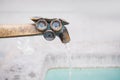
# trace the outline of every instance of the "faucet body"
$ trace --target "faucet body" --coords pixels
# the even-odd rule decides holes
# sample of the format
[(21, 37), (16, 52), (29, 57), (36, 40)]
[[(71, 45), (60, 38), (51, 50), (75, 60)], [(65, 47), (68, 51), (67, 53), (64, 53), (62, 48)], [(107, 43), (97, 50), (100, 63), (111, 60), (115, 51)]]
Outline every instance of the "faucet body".
[(70, 24), (64, 20), (55, 18), (53, 19), (44, 18), (38, 17), (34, 17), (30, 19), (35, 23), (33, 24), (0, 24), (0, 38), (6, 38), (17, 37), (32, 36), (39, 35), (43, 35), (46, 40), (50, 41), (54, 40), (56, 36), (58, 36), (62, 42), (63, 43), (68, 43), (70, 40), (69, 34), (66, 27), (64, 26), (68, 24)]

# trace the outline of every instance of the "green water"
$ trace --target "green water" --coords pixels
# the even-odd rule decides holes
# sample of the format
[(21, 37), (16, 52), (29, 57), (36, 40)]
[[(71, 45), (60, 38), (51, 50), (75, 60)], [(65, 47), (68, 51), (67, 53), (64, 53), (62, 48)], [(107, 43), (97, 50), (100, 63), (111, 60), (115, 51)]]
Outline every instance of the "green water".
[[(72, 69), (71, 72), (72, 70), (71, 80), (120, 80), (120, 68), (94, 68), (96, 69), (93, 68), (91, 69)], [(69, 80), (69, 69), (52, 69), (48, 71), (46, 76), (45, 79), (46, 80)]]

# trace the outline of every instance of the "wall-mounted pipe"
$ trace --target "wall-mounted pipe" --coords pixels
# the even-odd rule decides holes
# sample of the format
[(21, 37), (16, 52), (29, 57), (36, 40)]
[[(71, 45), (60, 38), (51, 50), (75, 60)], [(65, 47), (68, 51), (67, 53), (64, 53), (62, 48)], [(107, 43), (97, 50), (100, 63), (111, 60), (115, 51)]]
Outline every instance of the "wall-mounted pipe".
[(5, 38), (14, 37), (27, 36), (42, 35), (43, 35), (46, 40), (50, 41), (54, 39), (56, 35), (57, 36), (58, 36), (62, 42), (63, 43), (68, 43), (70, 40), (70, 38), (67, 30), (65, 26), (64, 25), (70, 24), (64, 20), (60, 19), (55, 19), (57, 18), (51, 19), (44, 18), (38, 17), (33, 17), (35, 18), (30, 19), (36, 23), (34, 24), (0, 24), (0, 38)]

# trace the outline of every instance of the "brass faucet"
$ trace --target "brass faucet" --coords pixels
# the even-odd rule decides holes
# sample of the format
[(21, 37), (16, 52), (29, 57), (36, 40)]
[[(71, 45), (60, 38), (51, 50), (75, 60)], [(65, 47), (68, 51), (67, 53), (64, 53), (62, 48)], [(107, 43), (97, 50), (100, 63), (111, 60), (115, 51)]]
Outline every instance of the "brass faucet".
[(34, 17), (30, 19), (35, 23), (33, 24), (0, 24), (0, 38), (6, 38), (13, 37), (30, 36), (39, 35), (43, 35), (46, 40), (50, 41), (54, 40), (56, 36), (58, 36), (62, 42), (63, 43), (68, 43), (70, 41), (70, 37), (66, 27), (64, 26), (70, 24), (66, 21), (62, 19), (53, 18), (53, 19), (44, 18), (38, 17)]

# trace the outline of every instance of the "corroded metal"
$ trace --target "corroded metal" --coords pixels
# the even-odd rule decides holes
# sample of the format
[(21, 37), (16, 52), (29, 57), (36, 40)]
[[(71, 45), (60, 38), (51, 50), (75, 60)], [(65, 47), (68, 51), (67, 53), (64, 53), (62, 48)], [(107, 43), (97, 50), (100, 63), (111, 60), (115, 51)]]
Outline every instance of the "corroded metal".
[(25, 36), (30, 36), (40, 34), (42, 34), (42, 32), (38, 31), (35, 26), (35, 24), (0, 24), (0, 38), (14, 37)]
[(62, 43), (68, 43), (70, 41), (70, 37), (68, 32), (66, 28), (64, 28), (62, 32), (59, 34), (59, 38), (61, 39)]
[[(45, 36), (44, 38), (47, 40), (51, 41), (52, 40), (56, 37), (54, 36), (58, 36), (62, 42), (63, 43), (68, 43), (70, 41), (70, 37), (66, 27), (64, 25), (70, 24), (68, 22), (62, 19), (53, 18), (53, 19), (44, 18), (38, 17), (34, 17), (30, 19), (35, 23), (33, 24), (0, 24), (0, 38), (16, 37), (25, 36), (41, 35)], [(55, 31), (54, 28), (53, 30), (51, 26), (52, 26), (51, 22), (55, 21), (53, 20), (58, 20), (61, 25), (60, 29), (57, 31)], [(39, 27), (40, 23), (38, 22), (42, 20), (40, 19), (45, 20), (48, 25), (45, 25), (48, 27), (44, 30), (40, 30)], [(53, 35), (51, 36), (50, 32), (47, 31), (51, 31), (51, 32), (56, 35)], [(42, 26), (41, 27), (42, 29)]]
[[(36, 22), (40, 19), (44, 19), (49, 23), (53, 20), (58, 19), (56, 18), (51, 18), (53, 19), (39, 17), (32, 17), (31, 20), (35, 22)], [(64, 25), (68, 25), (70, 23), (68, 22), (67, 21), (63, 19), (59, 19), (63, 24)]]

